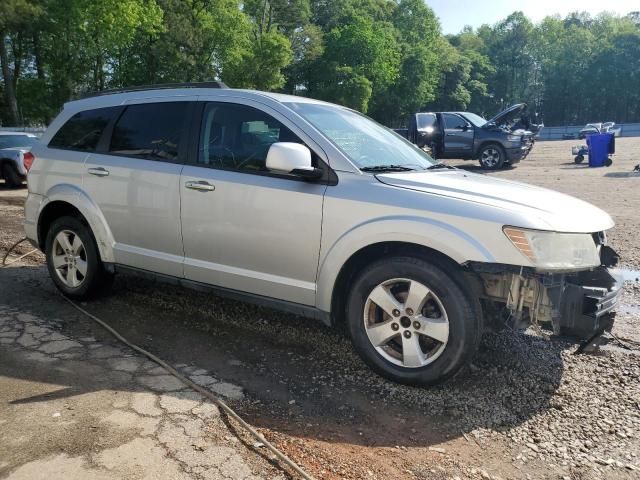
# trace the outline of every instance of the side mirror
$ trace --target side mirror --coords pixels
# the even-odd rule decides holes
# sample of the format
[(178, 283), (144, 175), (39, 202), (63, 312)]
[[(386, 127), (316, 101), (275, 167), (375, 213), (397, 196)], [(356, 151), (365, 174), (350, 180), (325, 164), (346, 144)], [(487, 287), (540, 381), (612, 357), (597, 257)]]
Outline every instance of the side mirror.
[(299, 143), (285, 142), (278, 142), (271, 145), (267, 154), (266, 162), (266, 166), (269, 170), (277, 173), (290, 174), (302, 177), (306, 179), (317, 179), (321, 177), (323, 173), (321, 169), (315, 168), (312, 165), (311, 151), (305, 146)]

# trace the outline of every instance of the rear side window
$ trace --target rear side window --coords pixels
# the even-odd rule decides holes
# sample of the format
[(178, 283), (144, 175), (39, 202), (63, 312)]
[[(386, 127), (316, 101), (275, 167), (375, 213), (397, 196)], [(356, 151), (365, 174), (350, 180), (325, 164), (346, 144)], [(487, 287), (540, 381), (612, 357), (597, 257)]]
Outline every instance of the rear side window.
[(165, 103), (153, 103), (133, 105), (129, 106), (115, 124), (109, 149), (110, 153), (118, 155), (154, 160), (174, 162), (178, 160), (180, 143), (186, 119), (187, 109), (187, 102), (167, 102)]
[(49, 143), (49, 147), (56, 148), (91, 152), (95, 150), (99, 140), (104, 130), (111, 120), (119, 111), (120, 107), (110, 107), (80, 112), (71, 117), (58, 131)]

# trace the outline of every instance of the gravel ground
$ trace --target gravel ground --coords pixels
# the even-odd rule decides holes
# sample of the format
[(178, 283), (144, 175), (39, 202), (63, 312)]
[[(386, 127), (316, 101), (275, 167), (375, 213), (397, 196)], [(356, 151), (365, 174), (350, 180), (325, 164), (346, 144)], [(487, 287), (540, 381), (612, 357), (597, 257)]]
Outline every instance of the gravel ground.
[[(195, 292), (123, 276), (116, 281), (112, 295), (88, 304), (87, 308), (121, 330), (129, 338), (174, 363), (193, 365), (212, 372), (218, 379), (242, 386), (246, 395), (235, 404), (253, 424), (318, 478), (337, 479), (390, 478), (441, 479), (467, 478), (640, 479), (640, 343), (640, 284), (627, 284), (614, 332), (634, 350), (627, 350), (614, 343), (591, 355), (574, 355), (576, 345), (567, 339), (548, 340), (532, 330), (520, 335), (512, 332), (488, 333), (471, 369), (442, 386), (428, 389), (406, 387), (387, 382), (369, 371), (354, 353), (348, 340), (340, 333), (291, 316)], [(573, 165), (570, 153), (571, 142), (539, 142), (531, 156), (516, 168), (492, 174), (560, 190), (600, 205), (612, 214), (617, 224), (609, 239), (621, 255), (623, 267), (640, 268), (640, 244), (636, 238), (640, 227), (640, 176), (629, 175), (640, 147), (640, 139), (620, 139), (614, 166), (608, 169), (590, 169)], [(23, 281), (45, 292), (52, 288), (44, 270), (34, 259), (21, 268)], [(3, 212), (12, 210), (0, 200), (2, 239), (18, 237), (19, 212), (5, 217)], [(68, 321), (64, 325), (68, 336), (101, 335), (79, 322)], [(46, 301), (46, 294), (33, 293), (36, 303)], [(470, 163), (451, 162), (475, 171)]]

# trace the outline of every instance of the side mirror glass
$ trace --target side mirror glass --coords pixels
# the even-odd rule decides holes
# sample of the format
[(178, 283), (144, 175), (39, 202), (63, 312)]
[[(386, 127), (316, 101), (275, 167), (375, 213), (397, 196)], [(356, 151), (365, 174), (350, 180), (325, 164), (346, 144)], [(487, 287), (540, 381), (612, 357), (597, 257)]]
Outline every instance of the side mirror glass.
[(298, 143), (288, 142), (278, 142), (271, 145), (267, 154), (266, 163), (267, 169), (276, 173), (289, 174), (295, 175), (309, 179), (316, 179), (322, 177), (322, 170), (313, 167), (312, 162), (311, 151), (304, 145)]

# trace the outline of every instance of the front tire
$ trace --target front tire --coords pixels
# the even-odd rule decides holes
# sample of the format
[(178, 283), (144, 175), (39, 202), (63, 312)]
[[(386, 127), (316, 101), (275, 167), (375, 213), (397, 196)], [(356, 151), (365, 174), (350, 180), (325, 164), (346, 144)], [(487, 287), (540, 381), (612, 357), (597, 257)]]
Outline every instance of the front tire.
[(506, 161), (506, 155), (504, 149), (500, 145), (494, 144), (487, 144), (480, 149), (479, 156), (479, 162), (482, 169), (489, 170), (497, 170), (503, 167), (503, 166)]
[(373, 263), (362, 272), (354, 283), (348, 298), (346, 316), (353, 345), (366, 364), (383, 377), (401, 383), (415, 385), (432, 385), (450, 378), (471, 361), (477, 349), (481, 332), (481, 318), (473, 302), (454, 279), (440, 268), (421, 259), (410, 257), (392, 257)]
[(51, 277), (55, 285), (64, 295), (74, 299), (86, 299), (96, 295), (108, 282), (112, 276), (105, 270), (100, 258), (97, 246), (89, 227), (75, 217), (65, 216), (54, 221), (47, 234), (45, 250), (47, 266)]

